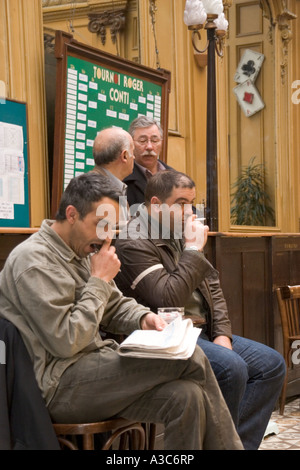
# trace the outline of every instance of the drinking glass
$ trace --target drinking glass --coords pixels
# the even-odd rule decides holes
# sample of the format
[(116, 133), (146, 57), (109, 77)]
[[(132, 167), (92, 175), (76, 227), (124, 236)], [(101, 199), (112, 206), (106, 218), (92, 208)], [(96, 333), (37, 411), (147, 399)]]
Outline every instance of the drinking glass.
[(158, 315), (163, 318), (166, 322), (166, 323), (170, 323), (178, 317), (182, 317), (184, 314), (184, 307), (160, 307), (162, 308), (158, 308), (157, 311)]

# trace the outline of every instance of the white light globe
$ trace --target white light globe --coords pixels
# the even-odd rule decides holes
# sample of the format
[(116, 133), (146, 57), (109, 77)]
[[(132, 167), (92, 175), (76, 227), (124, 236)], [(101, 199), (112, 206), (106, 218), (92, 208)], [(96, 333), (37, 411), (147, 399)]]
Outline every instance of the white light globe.
[(227, 31), (228, 27), (228, 21), (225, 17), (224, 13), (220, 13), (217, 19), (214, 20), (215, 25), (216, 23), (217, 30)]
[(186, 3), (184, 13), (184, 23), (188, 26), (203, 24), (205, 23), (207, 16), (202, 3), (200, 0), (186, 0)]
[(207, 14), (214, 14), (218, 15), (223, 12), (223, 5), (222, 0), (202, 0), (203, 5), (205, 10)]

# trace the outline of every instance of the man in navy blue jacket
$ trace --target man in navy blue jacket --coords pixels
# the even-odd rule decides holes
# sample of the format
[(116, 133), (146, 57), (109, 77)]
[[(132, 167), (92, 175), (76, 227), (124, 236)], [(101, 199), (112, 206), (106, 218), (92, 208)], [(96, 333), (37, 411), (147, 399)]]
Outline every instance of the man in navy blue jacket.
[[(135, 147), (134, 151), (135, 159), (133, 172), (123, 180), (127, 187), (127, 199), (129, 206), (138, 205), (144, 202), (144, 193), (147, 181), (150, 177), (158, 172), (172, 168), (160, 160), (159, 157), (162, 147), (163, 135), (163, 130), (158, 122), (146, 116), (142, 115), (132, 121), (129, 130), (129, 132), (133, 139)], [(135, 213), (134, 208), (130, 212)]]

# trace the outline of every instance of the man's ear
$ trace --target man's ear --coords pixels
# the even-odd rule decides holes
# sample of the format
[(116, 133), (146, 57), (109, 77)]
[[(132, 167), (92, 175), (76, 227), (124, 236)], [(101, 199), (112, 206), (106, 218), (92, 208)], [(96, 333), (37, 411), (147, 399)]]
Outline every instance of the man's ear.
[(120, 157), (121, 161), (126, 163), (128, 159), (129, 155), (127, 150), (123, 150), (121, 153)]
[(67, 219), (69, 223), (73, 225), (78, 218), (79, 218), (79, 214), (77, 210), (73, 205), (68, 205), (66, 209), (66, 219)]
[(160, 212), (160, 208), (161, 202), (159, 198), (155, 196), (154, 195), (151, 199), (151, 207), (155, 210), (153, 211)]

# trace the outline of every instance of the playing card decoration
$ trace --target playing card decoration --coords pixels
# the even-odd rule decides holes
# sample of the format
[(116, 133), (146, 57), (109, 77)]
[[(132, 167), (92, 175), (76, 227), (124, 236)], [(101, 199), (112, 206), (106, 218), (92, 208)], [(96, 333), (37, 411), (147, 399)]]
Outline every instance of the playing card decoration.
[(246, 92), (245, 91), (243, 100), (251, 104), (252, 104), (254, 96), (254, 94), (252, 93)]
[(234, 88), (233, 90), (242, 109), (246, 117), (250, 117), (251, 116), (259, 111), (264, 108), (264, 104), (262, 100), (258, 91), (254, 85), (251, 80), (248, 80)]
[(258, 75), (264, 59), (264, 55), (255, 51), (248, 49), (247, 48), (242, 57), (235, 73), (234, 80), (240, 84), (233, 89), (239, 103), (246, 117), (249, 117), (264, 108), (264, 104), (254, 83)]
[(243, 55), (237, 68), (236, 73), (234, 77), (234, 80), (239, 83), (242, 83), (249, 79), (254, 83), (256, 79), (261, 68), (262, 64), (264, 60), (264, 54), (248, 49), (246, 49)]

